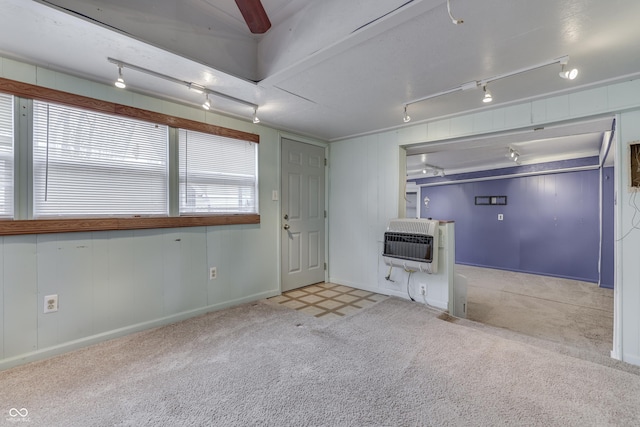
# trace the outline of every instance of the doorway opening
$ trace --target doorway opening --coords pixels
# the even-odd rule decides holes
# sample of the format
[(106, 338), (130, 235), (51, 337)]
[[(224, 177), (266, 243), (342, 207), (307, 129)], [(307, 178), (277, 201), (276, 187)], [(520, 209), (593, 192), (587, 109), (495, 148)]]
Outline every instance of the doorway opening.
[[(588, 334), (603, 336), (610, 351), (613, 347), (614, 223), (614, 118), (609, 116), (581, 122), (565, 123), (534, 130), (420, 144), (406, 147), (408, 188), (419, 187), (418, 200), (429, 200), (428, 205), (422, 206), (420, 217), (455, 221), (457, 273), (468, 273), (468, 319), (540, 337), (548, 330), (547, 338), (561, 343), (565, 338), (552, 335), (563, 325), (569, 329), (574, 322), (586, 347), (597, 348), (602, 353), (602, 344), (590, 344), (587, 338)], [(536, 328), (519, 327), (528, 323), (540, 303), (567, 317), (572, 308), (579, 309), (572, 322), (548, 315), (530, 324)], [(582, 304), (581, 299), (587, 294), (599, 303)], [(474, 203), (480, 200), (504, 200), (504, 203)], [(571, 345), (580, 346), (580, 339), (567, 341)], [(606, 329), (606, 333), (593, 331)]]

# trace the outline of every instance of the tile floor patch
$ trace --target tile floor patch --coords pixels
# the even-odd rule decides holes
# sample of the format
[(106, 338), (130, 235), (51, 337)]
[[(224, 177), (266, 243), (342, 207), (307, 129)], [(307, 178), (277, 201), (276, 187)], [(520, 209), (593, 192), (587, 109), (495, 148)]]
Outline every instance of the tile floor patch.
[(330, 283), (321, 283), (285, 292), (281, 295), (269, 299), (270, 302), (276, 303), (318, 318), (329, 319), (336, 319), (353, 314), (364, 308), (369, 307), (387, 298), (387, 296), (356, 289), (342, 285), (338, 285)]

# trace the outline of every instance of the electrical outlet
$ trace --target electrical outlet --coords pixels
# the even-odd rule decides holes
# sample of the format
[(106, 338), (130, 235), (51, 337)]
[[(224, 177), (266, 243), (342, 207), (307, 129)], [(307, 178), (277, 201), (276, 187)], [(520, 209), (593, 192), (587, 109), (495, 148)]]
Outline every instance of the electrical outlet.
[(58, 312), (58, 296), (57, 294), (55, 295), (48, 295), (44, 297), (44, 313)]
[(426, 285), (422, 284), (421, 286), (420, 284), (420, 292), (422, 296), (426, 295)]
[(217, 279), (217, 267), (211, 267), (210, 270), (209, 279), (212, 280)]

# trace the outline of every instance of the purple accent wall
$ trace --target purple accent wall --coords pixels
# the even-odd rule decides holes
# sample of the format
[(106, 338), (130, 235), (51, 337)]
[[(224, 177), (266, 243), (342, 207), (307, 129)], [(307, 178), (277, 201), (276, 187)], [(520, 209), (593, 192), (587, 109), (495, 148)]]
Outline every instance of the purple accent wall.
[[(456, 221), (456, 262), (466, 264), (568, 278), (598, 283), (599, 227), (599, 170), (588, 170), (464, 183), (458, 183), (421, 188), (421, 201), (426, 195), (431, 199), (424, 217)], [(508, 196), (507, 206), (475, 206), (474, 201), (475, 196)], [(612, 240), (611, 243), (611, 259), (607, 260), (613, 272)], [(611, 212), (611, 232), (613, 238), (613, 216)], [(497, 214), (504, 214), (504, 219), (499, 222)]]

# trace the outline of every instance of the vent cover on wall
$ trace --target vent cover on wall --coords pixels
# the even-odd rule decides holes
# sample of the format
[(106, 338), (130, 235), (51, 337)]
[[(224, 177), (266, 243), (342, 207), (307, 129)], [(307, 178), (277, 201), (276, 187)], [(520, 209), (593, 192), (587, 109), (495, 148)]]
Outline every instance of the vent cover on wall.
[(439, 221), (433, 220), (404, 218), (391, 220), (385, 233), (383, 255), (385, 263), (390, 266), (401, 267), (408, 271), (417, 271), (429, 273), (437, 273), (438, 253)]

